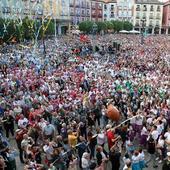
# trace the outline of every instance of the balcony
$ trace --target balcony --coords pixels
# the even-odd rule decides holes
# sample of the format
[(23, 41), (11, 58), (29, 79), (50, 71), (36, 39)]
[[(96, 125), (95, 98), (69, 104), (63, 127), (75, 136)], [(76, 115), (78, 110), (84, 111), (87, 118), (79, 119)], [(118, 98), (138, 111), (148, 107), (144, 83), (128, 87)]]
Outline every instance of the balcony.
[(30, 13), (30, 9), (23, 9), (23, 13), (24, 15), (28, 15)]
[(78, 8), (81, 6), (78, 4), (77, 3), (75, 7)]
[(43, 10), (40, 10), (36, 13), (39, 15), (43, 15)]
[(158, 23), (156, 23), (155, 27), (159, 28), (160, 26), (160, 24)]
[(98, 9), (101, 9), (102, 11), (102, 5), (98, 5)]
[(154, 17), (153, 16), (149, 16), (149, 19), (153, 19)]
[(159, 20), (162, 18), (159, 16), (157, 16), (156, 19)]
[(93, 15), (92, 13), (92, 17), (96, 17), (96, 16), (95, 12)]
[(147, 11), (147, 8), (143, 8), (143, 11)]
[(86, 6), (87, 9), (90, 9), (90, 5), (88, 3)]
[(102, 14), (98, 14), (98, 18), (102, 18)]
[(20, 13), (20, 9), (18, 8), (13, 8), (13, 13), (15, 14), (19, 14)]
[(112, 15), (111, 13), (110, 18), (114, 18), (115, 17), (113, 13)]
[(96, 6), (92, 6), (92, 9), (96, 9)]
[(136, 22), (135, 27), (140, 27), (139, 23), (137, 23)]
[(136, 8), (136, 11), (140, 11), (140, 8)]
[(153, 13), (154, 9), (155, 8), (150, 8), (150, 12), (151, 10)]
[(86, 16), (89, 17), (90, 17), (90, 13), (87, 13)]
[(74, 16), (74, 12), (70, 12), (70, 16)]
[(140, 19), (140, 16), (136, 16), (136, 19)]
[(70, 5), (70, 7), (74, 7), (74, 4), (70, 3), (69, 7)]
[(2, 9), (2, 13), (11, 13), (11, 11), (10, 7), (3, 7)]
[(153, 27), (155, 26), (151, 23), (150, 22), (149, 27)]

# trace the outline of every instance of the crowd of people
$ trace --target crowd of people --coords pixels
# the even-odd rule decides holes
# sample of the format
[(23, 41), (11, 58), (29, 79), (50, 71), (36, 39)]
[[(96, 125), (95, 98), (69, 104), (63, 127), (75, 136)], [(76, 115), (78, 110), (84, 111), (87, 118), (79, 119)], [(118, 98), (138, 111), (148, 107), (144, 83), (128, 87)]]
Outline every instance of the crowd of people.
[[(20, 161), (25, 170), (67, 170), (75, 170), (79, 169), (86, 170), (102, 170), (106, 169), (111, 170), (142, 170), (148, 167), (156, 168), (161, 165), (162, 170), (170, 170), (170, 61), (170, 42), (167, 36), (151, 36), (145, 37), (145, 44), (141, 45), (139, 35), (118, 35), (113, 35), (97, 36), (89, 42), (80, 42), (79, 38), (67, 36), (60, 37), (54, 40), (46, 40), (46, 55), (43, 54), (43, 48), (40, 44), (37, 48), (26, 45), (6, 45), (4, 50), (0, 53), (0, 129), (0, 169), (19, 169), (16, 165), (16, 157), (18, 151)], [(120, 119), (117, 123), (111, 120), (107, 117), (107, 109), (108, 103), (112, 103), (120, 111)], [(114, 49), (113, 42), (118, 42), (121, 44), (120, 49)], [(11, 146), (15, 139), (17, 147)], [(97, 48), (96, 52), (93, 43)]]

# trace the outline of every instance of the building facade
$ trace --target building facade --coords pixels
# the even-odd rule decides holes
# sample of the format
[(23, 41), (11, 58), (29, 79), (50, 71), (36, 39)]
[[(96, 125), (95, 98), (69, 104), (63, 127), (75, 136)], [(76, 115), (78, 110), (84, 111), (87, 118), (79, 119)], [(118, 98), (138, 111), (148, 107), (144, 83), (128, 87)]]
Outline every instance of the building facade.
[(96, 21), (96, 22), (100, 21), (104, 21), (103, 14), (103, 7), (105, 2), (100, 0), (91, 0), (90, 4), (91, 14), (91, 18), (90, 16), (91, 20), (92, 21)]
[(162, 20), (163, 33), (170, 34), (170, 0), (164, 4), (163, 9), (163, 22)]
[(134, 8), (134, 13), (133, 11), (134, 17), (133, 24), (135, 29), (140, 30), (143, 26), (142, 27), (142, 22), (144, 22), (145, 31), (151, 34), (160, 34), (161, 32), (162, 25), (163, 3), (157, 0), (136, 0), (136, 2)]
[(56, 26), (55, 25), (56, 29), (56, 33), (60, 35), (60, 34), (65, 33), (68, 28), (69, 28), (70, 22), (71, 21), (70, 18), (70, 11), (69, 4), (67, 0), (42, 0), (43, 10), (43, 17), (46, 18), (44, 17), (50, 18), (55, 20)]
[(41, 18), (43, 15), (43, 9), (42, 0), (24, 0), (26, 1), (20, 0), (0, 0), (0, 17), (5, 18), (15, 19), (18, 18), (23, 18), (27, 16), (30, 18)]
[(103, 7), (103, 17), (104, 21), (109, 21), (118, 19), (117, 18), (117, 1), (115, 0), (107, 0), (109, 1), (105, 1)]
[(69, 1), (70, 15), (72, 25), (76, 25), (83, 21), (90, 20), (91, 13), (89, 12), (91, 12), (90, 7), (90, 0), (71, 0)]
[(117, 19), (123, 21), (127, 21), (132, 22), (133, 20), (133, 14), (134, 0), (117, 0)]

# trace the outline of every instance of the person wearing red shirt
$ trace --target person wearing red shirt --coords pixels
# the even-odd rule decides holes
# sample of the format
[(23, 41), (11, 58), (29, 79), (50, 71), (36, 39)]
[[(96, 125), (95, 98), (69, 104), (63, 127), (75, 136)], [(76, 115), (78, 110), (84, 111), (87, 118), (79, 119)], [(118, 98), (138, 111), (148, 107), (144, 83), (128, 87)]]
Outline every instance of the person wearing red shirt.
[(106, 133), (108, 144), (109, 149), (113, 146), (115, 137), (113, 132), (111, 128), (111, 125), (107, 125), (106, 128), (107, 132), (106, 130)]
[(108, 124), (106, 127), (106, 131), (107, 129), (106, 134), (108, 142), (108, 145), (109, 149), (112, 148), (115, 143), (120, 137), (121, 136), (119, 136), (115, 138), (114, 131), (112, 128), (112, 126)]

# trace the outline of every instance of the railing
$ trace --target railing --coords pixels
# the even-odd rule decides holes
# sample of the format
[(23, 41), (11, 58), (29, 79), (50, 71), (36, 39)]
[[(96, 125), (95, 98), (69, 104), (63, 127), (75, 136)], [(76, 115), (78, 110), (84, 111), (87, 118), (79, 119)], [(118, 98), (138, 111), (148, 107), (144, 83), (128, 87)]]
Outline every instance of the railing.
[(2, 9), (2, 13), (11, 13), (11, 11), (10, 7), (3, 7)]

